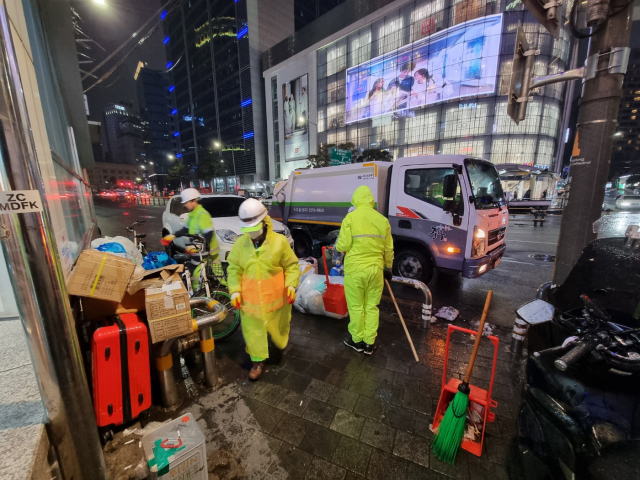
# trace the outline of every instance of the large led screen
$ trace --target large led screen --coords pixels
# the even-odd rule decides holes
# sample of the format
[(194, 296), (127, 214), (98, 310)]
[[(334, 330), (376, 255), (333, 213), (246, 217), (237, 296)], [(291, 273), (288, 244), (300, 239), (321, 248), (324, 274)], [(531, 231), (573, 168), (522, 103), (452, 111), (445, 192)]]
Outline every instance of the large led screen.
[(502, 28), (502, 14), (472, 20), (439, 32), (394, 51), (351, 68), (347, 70), (347, 88), (346, 111), (347, 123), (390, 114), (400, 115), (412, 109), (440, 102), (481, 95), (492, 94), (496, 91), (498, 63)]
[(290, 161), (300, 159), (307, 158), (309, 154), (308, 129), (308, 96), (307, 91), (308, 87), (307, 74), (304, 75), (282, 85), (283, 115), (285, 138), (284, 142), (285, 148), (285, 161)]

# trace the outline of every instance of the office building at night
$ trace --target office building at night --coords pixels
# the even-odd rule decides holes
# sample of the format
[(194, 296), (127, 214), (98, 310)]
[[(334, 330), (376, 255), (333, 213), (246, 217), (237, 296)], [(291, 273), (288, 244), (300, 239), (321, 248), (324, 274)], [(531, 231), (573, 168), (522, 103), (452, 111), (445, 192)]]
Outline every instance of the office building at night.
[(168, 90), (170, 84), (168, 74), (139, 65), (135, 77), (142, 130), (142, 136), (144, 148), (144, 156), (146, 163), (150, 162), (165, 169), (179, 150), (179, 138), (173, 135), (177, 128), (177, 118), (170, 112), (175, 108), (173, 102), (173, 96)]
[(260, 53), (294, 33), (293, 0), (223, 0), (214, 3), (209, 0), (192, 0), (183, 3), (160, 15), (164, 19), (168, 62), (167, 67), (171, 83), (168, 89), (174, 98), (176, 107), (172, 110), (177, 126), (173, 135), (180, 138), (180, 150), (176, 157), (187, 164), (194, 165), (202, 160), (221, 159), (225, 170), (222, 176), (214, 180), (213, 191), (232, 191), (237, 184), (250, 184), (258, 180), (269, 178), (266, 144), (263, 89)]
[(138, 113), (131, 102), (125, 101), (120, 101), (107, 104), (103, 112), (102, 135), (103, 159), (108, 162), (134, 165), (140, 162), (144, 162), (144, 157), (142, 133), (142, 127)]
[[(308, 155), (317, 153), (319, 145), (352, 143), (359, 150), (387, 149), (395, 158), (439, 154), (462, 154), (485, 158), (497, 164), (512, 163), (552, 168), (556, 154), (563, 106), (564, 84), (554, 84), (532, 91), (533, 99), (528, 105), (526, 119), (517, 126), (507, 115), (507, 96), (518, 21), (522, 22), (530, 47), (541, 50), (534, 63), (534, 77), (566, 71), (570, 51), (570, 34), (563, 29), (556, 41), (518, 0), (509, 3), (484, 0), (375, 0), (365, 3), (347, 0), (291, 37), (274, 46), (263, 54), (266, 106), (268, 151), (271, 179), (284, 178), (296, 168), (306, 167)], [(559, 15), (565, 17), (565, 5)]]
[(634, 48), (631, 52), (623, 85), (623, 93), (618, 116), (618, 126), (616, 132), (612, 157), (610, 177), (616, 177), (640, 172), (640, 129), (640, 73), (640, 49)]

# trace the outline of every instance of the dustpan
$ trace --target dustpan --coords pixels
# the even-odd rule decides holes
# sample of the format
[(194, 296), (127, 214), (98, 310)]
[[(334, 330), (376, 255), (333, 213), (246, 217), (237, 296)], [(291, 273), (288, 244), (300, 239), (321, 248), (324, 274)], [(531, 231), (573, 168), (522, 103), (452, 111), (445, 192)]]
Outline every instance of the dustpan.
[(343, 285), (339, 284), (330, 283), (329, 278), (325, 252), (326, 248), (331, 249), (331, 247), (323, 247), (322, 252), (325, 272), (326, 280), (326, 291), (323, 296), (323, 300), (325, 311), (343, 316), (348, 313), (348, 309)]
[[(499, 339), (491, 334), (488, 338), (494, 348), (492, 370), (488, 391), (474, 385), (470, 385), (468, 413), (477, 418), (478, 425), (482, 427), (477, 429), (477, 435), (472, 439), (465, 437), (462, 442), (461, 448), (479, 457), (481, 456), (486, 424), (495, 420), (495, 414), (489, 410), (497, 408), (497, 402), (491, 398), (495, 376)], [(455, 396), (461, 381), (454, 378), (449, 379), (448, 384), (446, 375), (451, 334), (455, 331), (476, 335), (478, 332), (452, 325), (448, 325), (440, 399), (434, 417), (432, 432), (437, 429), (449, 404)]]

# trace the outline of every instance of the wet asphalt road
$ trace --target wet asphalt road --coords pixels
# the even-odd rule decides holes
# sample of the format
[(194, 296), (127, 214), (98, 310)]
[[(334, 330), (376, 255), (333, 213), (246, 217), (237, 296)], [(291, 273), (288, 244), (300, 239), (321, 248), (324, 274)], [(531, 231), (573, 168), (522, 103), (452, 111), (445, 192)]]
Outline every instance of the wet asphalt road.
[[(544, 227), (534, 227), (531, 215), (511, 215), (506, 237), (507, 249), (500, 266), (477, 279), (465, 279), (460, 276), (437, 274), (428, 286), (432, 292), (435, 307), (452, 306), (458, 310), (463, 319), (475, 321), (479, 319), (488, 289), (494, 291), (488, 322), (504, 326), (512, 326), (515, 318), (514, 310), (522, 304), (534, 299), (536, 290), (543, 283), (551, 280), (554, 264), (530, 258), (532, 254), (555, 255), (561, 217), (557, 216), (548, 216)], [(149, 251), (164, 250), (160, 243), (164, 206), (155, 206), (115, 203), (108, 200), (95, 199), (95, 208), (102, 234), (108, 236), (127, 235), (126, 227), (137, 220), (146, 220), (145, 226), (138, 227), (138, 233), (147, 233), (146, 242)], [(421, 295), (416, 291), (395, 284), (394, 292), (404, 305), (408, 307), (414, 302), (422, 303)]]

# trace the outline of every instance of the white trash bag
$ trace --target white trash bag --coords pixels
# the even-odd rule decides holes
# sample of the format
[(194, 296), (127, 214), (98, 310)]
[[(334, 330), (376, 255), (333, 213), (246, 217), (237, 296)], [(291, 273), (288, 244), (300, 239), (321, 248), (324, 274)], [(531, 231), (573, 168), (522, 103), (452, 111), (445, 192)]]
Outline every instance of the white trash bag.
[(459, 314), (458, 310), (452, 307), (445, 306), (440, 308), (439, 310), (435, 315), (435, 317), (451, 322), (455, 320)]
[[(293, 305), (296, 309), (302, 313), (307, 313), (326, 316), (338, 319), (344, 318), (348, 315), (340, 315), (326, 311), (324, 308), (323, 296), (326, 291), (326, 277), (323, 275), (307, 274), (300, 284), (296, 292), (296, 299)], [(344, 277), (335, 276), (329, 277), (329, 281), (333, 284), (344, 284)]]

